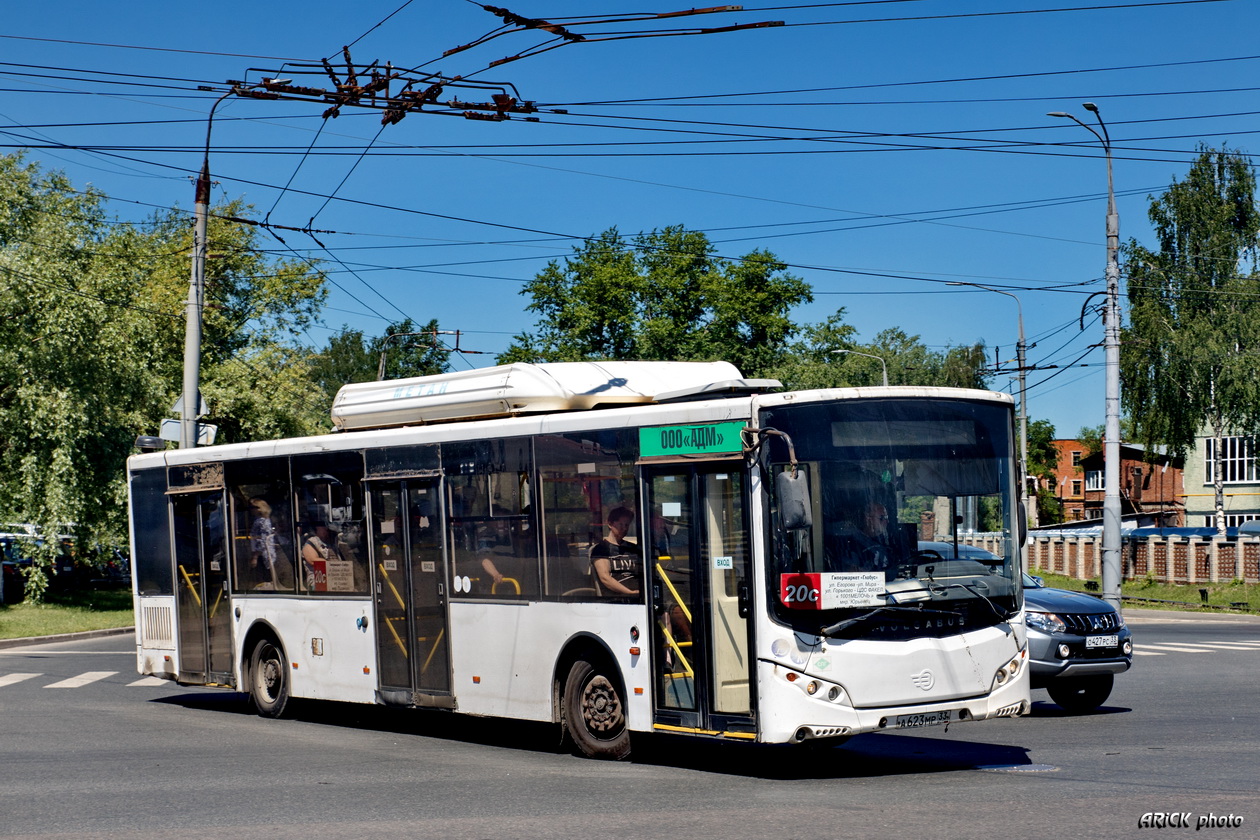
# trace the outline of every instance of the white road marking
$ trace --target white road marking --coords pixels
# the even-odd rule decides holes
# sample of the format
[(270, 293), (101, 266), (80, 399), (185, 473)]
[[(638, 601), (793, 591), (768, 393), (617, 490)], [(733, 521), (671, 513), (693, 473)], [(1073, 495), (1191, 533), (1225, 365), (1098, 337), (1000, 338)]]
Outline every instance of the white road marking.
[(89, 671), (75, 677), (70, 678), (45, 686), (45, 688), (78, 688), (114, 675), (119, 672), (114, 671)]
[(38, 673), (12, 673), (5, 675), (0, 675), (0, 687), (11, 685), (42, 675)]
[(147, 686), (157, 686), (169, 684), (174, 685), (172, 681), (152, 676), (148, 676), (137, 680), (128, 684), (128, 687)]

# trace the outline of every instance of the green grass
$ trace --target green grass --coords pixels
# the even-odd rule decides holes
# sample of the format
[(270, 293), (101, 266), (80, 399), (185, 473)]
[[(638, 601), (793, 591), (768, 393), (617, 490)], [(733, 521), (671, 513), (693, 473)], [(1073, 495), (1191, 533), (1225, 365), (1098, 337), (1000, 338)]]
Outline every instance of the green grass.
[[(1140, 608), (1202, 610), (1201, 588), (1208, 591), (1208, 606), (1213, 607), (1230, 608), (1233, 604), (1245, 602), (1247, 612), (1260, 612), (1260, 584), (1246, 584), (1240, 581), (1178, 585), (1162, 583), (1151, 580), (1126, 580), (1120, 585), (1125, 608), (1133, 607)], [(1084, 581), (1047, 572), (1035, 571), (1033, 573), (1043, 578), (1047, 586), (1078, 591), (1088, 591)], [(1099, 589), (1091, 592), (1098, 595), (1101, 591), (1101, 582), (1096, 578), (1092, 583), (1099, 584)]]
[(87, 590), (68, 593), (50, 593), (45, 604), (40, 605), (20, 604), (0, 605), (0, 639), (36, 637), (95, 630), (134, 626), (132, 598), (130, 589), (108, 589), (104, 590)]

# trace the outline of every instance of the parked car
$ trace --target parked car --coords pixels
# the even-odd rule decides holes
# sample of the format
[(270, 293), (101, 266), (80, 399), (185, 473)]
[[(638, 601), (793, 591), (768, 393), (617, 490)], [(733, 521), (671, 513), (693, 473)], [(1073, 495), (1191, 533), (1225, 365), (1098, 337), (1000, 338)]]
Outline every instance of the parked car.
[(1066, 711), (1079, 714), (1093, 711), (1105, 702), (1112, 691), (1115, 675), (1127, 671), (1132, 665), (1131, 631), (1126, 627), (1123, 618), (1109, 603), (1094, 595), (1046, 587), (1040, 578), (1025, 574), (1023, 578), (1029, 647), (1031, 684), (1033, 688), (1046, 688), (1052, 700)]

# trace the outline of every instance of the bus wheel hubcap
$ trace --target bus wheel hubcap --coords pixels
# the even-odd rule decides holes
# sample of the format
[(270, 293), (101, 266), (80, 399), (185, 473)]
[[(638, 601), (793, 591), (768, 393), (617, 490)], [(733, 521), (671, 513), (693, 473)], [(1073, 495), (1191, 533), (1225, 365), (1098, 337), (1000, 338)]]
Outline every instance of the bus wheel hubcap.
[(617, 693), (611, 683), (604, 676), (596, 676), (587, 685), (584, 691), (582, 707), (584, 719), (589, 730), (601, 734), (614, 732), (620, 728), (623, 722), (621, 706)]

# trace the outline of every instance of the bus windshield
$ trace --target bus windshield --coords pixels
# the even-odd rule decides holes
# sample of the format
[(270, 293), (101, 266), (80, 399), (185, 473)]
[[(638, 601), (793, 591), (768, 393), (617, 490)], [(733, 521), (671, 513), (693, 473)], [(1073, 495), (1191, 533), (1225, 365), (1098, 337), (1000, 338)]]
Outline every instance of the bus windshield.
[(1019, 610), (1019, 558), (1011, 408), (996, 402), (919, 397), (819, 401), (764, 409), (759, 427), (780, 432), (793, 442), (796, 464), (789, 463), (785, 444), (770, 443), (769, 469), (775, 473), (795, 471), (795, 483), (805, 482), (808, 516), (784, 516), (780, 498), (773, 504), (769, 580), (776, 617), (801, 631), (842, 638), (905, 638), (946, 635), (1002, 622)]

